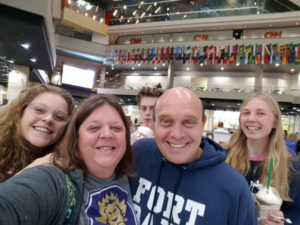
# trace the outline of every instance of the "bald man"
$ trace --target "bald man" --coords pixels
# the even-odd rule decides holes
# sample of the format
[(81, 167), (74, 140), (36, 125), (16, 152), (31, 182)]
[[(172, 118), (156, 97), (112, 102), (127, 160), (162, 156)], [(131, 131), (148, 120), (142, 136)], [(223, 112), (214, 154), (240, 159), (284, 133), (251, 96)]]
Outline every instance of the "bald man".
[(206, 119), (201, 101), (191, 90), (179, 87), (168, 90), (162, 95), (157, 102), (155, 109), (155, 118), (154, 127), (155, 139), (141, 139), (133, 145), (135, 152), (135, 170), (137, 175), (136, 179), (130, 180), (135, 209), (141, 225), (147, 224), (156, 225), (164, 224), (203, 225), (250, 225), (257, 224), (256, 212), (249, 188), (244, 178), (236, 171), (224, 162), (225, 156), (222, 148), (214, 142), (202, 136)]

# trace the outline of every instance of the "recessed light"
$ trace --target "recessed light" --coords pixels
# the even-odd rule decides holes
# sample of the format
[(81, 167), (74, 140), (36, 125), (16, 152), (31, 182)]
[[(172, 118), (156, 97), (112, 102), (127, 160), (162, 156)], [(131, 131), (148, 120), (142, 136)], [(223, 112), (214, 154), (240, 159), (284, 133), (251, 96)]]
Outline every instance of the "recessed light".
[(35, 58), (31, 58), (30, 61), (32, 62), (36, 62), (38, 60)]
[(28, 43), (21, 43), (23, 44), (19, 44), (25, 49), (29, 49), (30, 48), (30, 44)]

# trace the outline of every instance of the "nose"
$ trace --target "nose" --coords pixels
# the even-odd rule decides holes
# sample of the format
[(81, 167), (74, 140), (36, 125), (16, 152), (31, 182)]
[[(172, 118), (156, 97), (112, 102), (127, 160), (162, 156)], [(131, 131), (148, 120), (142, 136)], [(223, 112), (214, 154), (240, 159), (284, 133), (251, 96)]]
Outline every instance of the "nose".
[(175, 139), (181, 139), (184, 135), (184, 128), (179, 125), (177, 125), (173, 127), (171, 131), (171, 137)]
[(252, 121), (256, 119), (256, 117), (255, 113), (250, 113), (248, 117), (248, 120)]
[(151, 115), (152, 111), (152, 109), (148, 108), (146, 110), (146, 114), (149, 115)]
[(49, 122), (53, 120), (53, 115), (52, 114), (48, 112), (48, 113), (45, 114), (42, 119), (45, 121)]
[(100, 138), (111, 138), (112, 136), (112, 132), (109, 126), (104, 126), (100, 131)]

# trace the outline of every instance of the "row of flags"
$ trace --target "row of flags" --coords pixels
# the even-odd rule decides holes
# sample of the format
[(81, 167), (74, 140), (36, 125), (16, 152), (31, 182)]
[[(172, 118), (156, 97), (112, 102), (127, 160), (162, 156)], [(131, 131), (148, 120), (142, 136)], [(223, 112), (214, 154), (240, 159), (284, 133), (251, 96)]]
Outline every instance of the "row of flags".
[(241, 44), (221, 46), (210, 45), (202, 46), (188, 46), (166, 47), (143, 48), (120, 50), (112, 50), (111, 57), (114, 61), (114, 64), (137, 64), (141, 63), (148, 64), (160, 64), (164, 63), (173, 64), (177, 61), (180, 61), (184, 64), (295, 64), (300, 65), (300, 43), (296, 44), (291, 43), (282, 45), (276, 44), (262, 44), (250, 45)]

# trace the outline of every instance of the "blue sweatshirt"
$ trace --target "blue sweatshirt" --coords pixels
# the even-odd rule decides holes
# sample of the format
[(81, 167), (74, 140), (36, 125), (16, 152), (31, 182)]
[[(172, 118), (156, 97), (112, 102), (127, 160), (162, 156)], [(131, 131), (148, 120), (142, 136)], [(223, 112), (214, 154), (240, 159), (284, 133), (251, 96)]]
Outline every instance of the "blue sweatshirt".
[(130, 180), (130, 185), (133, 196), (134, 206), (141, 225), (176, 224), (193, 225), (197, 224), (206, 225), (250, 225), (257, 224), (256, 213), (253, 200), (250, 193), (246, 180), (234, 169), (224, 162), (225, 158), (225, 154), (220, 146), (216, 143), (203, 137), (201, 147), (204, 150), (202, 156), (197, 160), (191, 163), (179, 165), (173, 164), (165, 159), (159, 150), (154, 139), (142, 139), (136, 142), (133, 146), (135, 153), (135, 170), (137, 174), (136, 179)]

